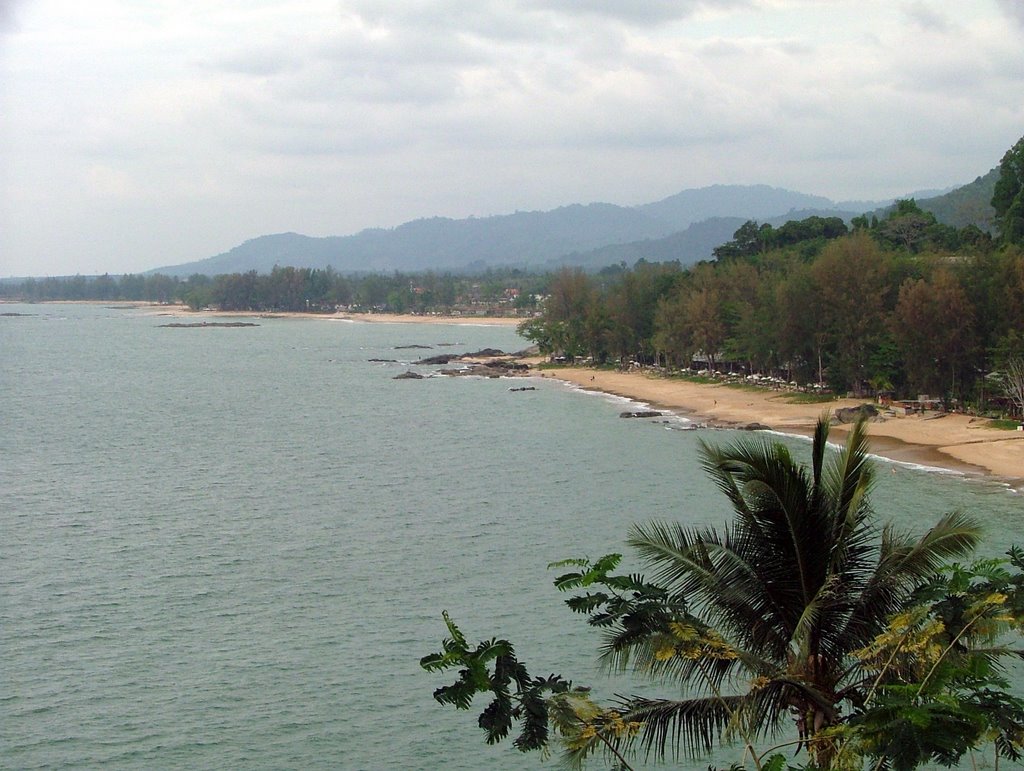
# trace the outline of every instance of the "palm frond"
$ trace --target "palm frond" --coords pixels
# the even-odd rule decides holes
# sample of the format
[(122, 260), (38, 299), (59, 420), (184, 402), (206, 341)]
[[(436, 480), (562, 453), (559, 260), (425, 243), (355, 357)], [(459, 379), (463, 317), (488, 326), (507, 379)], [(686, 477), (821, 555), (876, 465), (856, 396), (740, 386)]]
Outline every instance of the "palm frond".
[(854, 517), (863, 510), (861, 505), (873, 480), (873, 473), (868, 451), (866, 428), (866, 422), (862, 417), (853, 426), (841, 451), (834, 455), (823, 476), (824, 490), (829, 500), (833, 502), (839, 517)]
[(681, 756), (696, 757), (707, 754), (732, 724), (738, 711), (744, 708), (747, 699), (741, 696), (713, 697), (682, 700), (647, 699), (635, 697), (623, 703), (625, 714), (628, 719), (643, 722), (640, 738), (641, 746), (648, 757), (677, 759)]
[(829, 432), (830, 417), (830, 412), (826, 411), (819, 418), (816, 424), (812, 444), (812, 480), (813, 484), (816, 489), (820, 487), (821, 483), (823, 468), (824, 453), (827, 446), (827, 440)]
[(641, 746), (647, 758), (678, 760), (682, 756), (693, 758), (705, 755), (721, 740), (730, 741), (740, 736), (748, 740), (776, 734), (788, 714), (793, 685), (785, 680), (771, 680), (743, 695), (719, 695), (683, 700), (649, 699), (634, 697), (622, 703), (627, 720), (643, 721), (640, 737)]
[(742, 647), (760, 650), (766, 646), (779, 654), (785, 653), (796, 618), (790, 613), (793, 576), (790, 571), (778, 571), (776, 563), (759, 557), (764, 553), (755, 548), (746, 548), (756, 561), (747, 560), (735, 547), (737, 541), (731, 537), (724, 539), (714, 531), (690, 532), (678, 525), (655, 522), (633, 526), (629, 542), (655, 570), (655, 578), (685, 596), (689, 605), (706, 615), (708, 622), (728, 633)]

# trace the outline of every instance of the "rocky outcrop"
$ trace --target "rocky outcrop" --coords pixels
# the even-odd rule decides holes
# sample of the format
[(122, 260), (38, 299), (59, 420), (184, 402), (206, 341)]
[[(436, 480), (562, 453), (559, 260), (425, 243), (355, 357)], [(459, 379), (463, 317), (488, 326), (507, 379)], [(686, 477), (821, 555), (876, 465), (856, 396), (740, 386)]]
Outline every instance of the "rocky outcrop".
[(463, 368), (459, 369), (446, 369), (438, 370), (439, 374), (450, 376), (470, 376), (496, 378), (503, 377), (509, 374), (504, 370), (490, 367), (486, 365), (478, 364), (470, 364)]
[(493, 360), (485, 362), (484, 366), (496, 369), (500, 369), (510, 373), (513, 372), (525, 372), (529, 370), (529, 365), (519, 362), (501, 359), (502, 360)]
[(407, 371), (396, 376), (392, 379), (422, 379), (425, 377), (418, 373), (411, 371)]
[(752, 422), (745, 425), (737, 426), (737, 430), (756, 431), (768, 431), (772, 430), (770, 426), (756, 422)]
[(864, 403), (857, 407), (837, 408), (834, 415), (835, 422), (843, 424), (856, 422), (860, 418), (870, 419), (878, 416), (879, 412), (874, 405)]
[(414, 363), (418, 365), (445, 365), (462, 357), (456, 354), (444, 354), (425, 358)]
[(620, 413), (619, 418), (649, 418), (662, 417), (663, 413), (656, 411), (628, 411)]

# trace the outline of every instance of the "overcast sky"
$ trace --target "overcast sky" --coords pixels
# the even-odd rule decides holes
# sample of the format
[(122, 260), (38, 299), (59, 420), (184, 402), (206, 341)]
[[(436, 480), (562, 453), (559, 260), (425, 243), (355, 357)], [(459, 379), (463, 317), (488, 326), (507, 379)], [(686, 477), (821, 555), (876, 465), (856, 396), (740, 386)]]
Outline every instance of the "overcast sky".
[(211, 256), (258, 235), (285, 231), (338, 236), (428, 216), (486, 216), (595, 200), (628, 205), (657, 200), (687, 188), (723, 183), (762, 183), (840, 199), (885, 197), (966, 183), (991, 168), (1024, 132), (1024, 2), (1015, 0), (231, 0), (0, 0), (0, 276), (134, 272)]

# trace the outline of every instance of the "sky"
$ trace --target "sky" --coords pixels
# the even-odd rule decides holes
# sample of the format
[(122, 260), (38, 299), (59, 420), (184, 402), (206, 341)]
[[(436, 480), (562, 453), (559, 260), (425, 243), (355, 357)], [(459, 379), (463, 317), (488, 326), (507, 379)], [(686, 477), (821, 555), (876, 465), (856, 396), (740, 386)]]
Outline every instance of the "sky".
[(838, 199), (881, 199), (967, 183), (992, 168), (1024, 132), (1024, 2), (1014, 0), (259, 0), (0, 0), (0, 277), (137, 272), (213, 256), (259, 235), (291, 231), (313, 236), (342, 235), (428, 216), (477, 217), (599, 201), (632, 206), (711, 184), (765, 184)]

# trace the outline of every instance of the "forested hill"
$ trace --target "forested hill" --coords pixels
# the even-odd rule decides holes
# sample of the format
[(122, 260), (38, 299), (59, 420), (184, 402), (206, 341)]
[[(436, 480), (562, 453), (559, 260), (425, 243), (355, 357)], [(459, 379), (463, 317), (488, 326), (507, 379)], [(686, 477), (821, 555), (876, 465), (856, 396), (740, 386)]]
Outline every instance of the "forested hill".
[[(659, 239), (648, 239), (621, 244), (613, 244), (588, 252), (564, 255), (548, 264), (549, 270), (566, 266), (579, 267), (589, 270), (599, 270), (607, 266), (623, 263), (630, 265), (641, 259), (651, 262), (677, 261), (684, 266), (712, 258), (716, 248), (730, 240), (738, 228), (747, 220), (737, 217), (713, 217), (693, 224), (683, 230)], [(764, 223), (777, 227), (789, 222), (815, 217), (837, 217), (847, 222), (859, 215), (857, 210), (809, 209), (798, 211), (790, 211), (784, 215), (765, 218)]]
[[(957, 228), (973, 225), (987, 232), (994, 232), (994, 210), (991, 203), (999, 175), (998, 166), (972, 182), (942, 194), (926, 197), (915, 196), (921, 209), (934, 215), (939, 222)], [(870, 214), (882, 220), (893, 208), (891, 204), (875, 210)]]
[[(153, 271), (173, 276), (185, 276), (195, 273), (211, 275), (248, 271), (269, 272), (275, 265), (301, 267), (331, 267), (340, 272), (486, 269), (504, 266), (543, 269), (566, 264), (580, 264), (580, 256), (614, 245), (634, 244), (672, 237), (664, 244), (653, 244), (653, 249), (679, 247), (670, 258), (690, 263), (709, 257), (714, 246), (729, 238), (738, 223), (750, 219), (771, 220), (809, 209), (834, 211), (837, 205), (821, 197), (765, 186), (718, 185), (682, 192), (658, 202), (631, 207), (602, 203), (566, 206), (549, 211), (522, 212), (482, 218), (450, 219), (441, 217), (412, 221), (392, 229), (369, 229), (353, 235), (316, 238), (288, 233), (258, 237), (215, 257)], [(857, 213), (882, 204), (875, 201), (852, 212)]]

